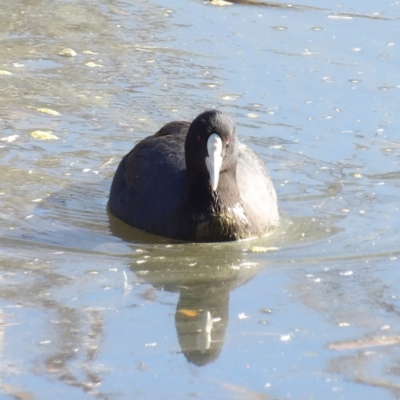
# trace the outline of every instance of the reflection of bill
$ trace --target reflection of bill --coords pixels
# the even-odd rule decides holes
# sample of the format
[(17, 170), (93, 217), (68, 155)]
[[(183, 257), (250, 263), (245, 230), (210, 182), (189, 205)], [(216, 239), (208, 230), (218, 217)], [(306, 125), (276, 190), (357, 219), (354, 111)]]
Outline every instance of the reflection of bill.
[(182, 288), (175, 316), (175, 321), (179, 342), (183, 353), (188, 361), (199, 366), (208, 364), (218, 358), (222, 348), (229, 317), (229, 297), (230, 285), (223, 282), (214, 283), (210, 282), (201, 284), (198, 284), (184, 288)]

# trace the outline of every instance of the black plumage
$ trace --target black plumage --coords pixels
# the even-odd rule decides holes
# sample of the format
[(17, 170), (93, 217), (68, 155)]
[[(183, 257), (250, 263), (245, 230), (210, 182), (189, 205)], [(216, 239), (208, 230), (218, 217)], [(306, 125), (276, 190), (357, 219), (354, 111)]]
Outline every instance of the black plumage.
[[(160, 235), (187, 241), (210, 242), (235, 240), (256, 236), (261, 236), (272, 231), (277, 226), (279, 218), (276, 194), (273, 184), (263, 162), (254, 151), (239, 142), (235, 130), (235, 126), (230, 117), (216, 110), (207, 110), (194, 119), (192, 123), (181, 121), (169, 122), (155, 134), (140, 141), (121, 161), (115, 174), (110, 191), (109, 206), (111, 213), (132, 226)], [(217, 187), (213, 189), (210, 179), (210, 171), (206, 159), (210, 157), (210, 142), (214, 143), (218, 159), (222, 159)]]

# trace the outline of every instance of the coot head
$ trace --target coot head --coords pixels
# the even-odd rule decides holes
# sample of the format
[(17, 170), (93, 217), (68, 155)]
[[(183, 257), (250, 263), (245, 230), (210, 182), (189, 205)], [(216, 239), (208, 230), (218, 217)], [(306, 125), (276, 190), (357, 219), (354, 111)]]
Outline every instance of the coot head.
[(189, 179), (195, 176), (203, 176), (209, 183), (213, 192), (217, 191), (220, 174), (229, 171), (235, 175), (237, 159), (237, 138), (234, 123), (230, 117), (217, 110), (207, 110), (194, 119), (189, 128), (185, 143), (185, 155), (187, 172)]

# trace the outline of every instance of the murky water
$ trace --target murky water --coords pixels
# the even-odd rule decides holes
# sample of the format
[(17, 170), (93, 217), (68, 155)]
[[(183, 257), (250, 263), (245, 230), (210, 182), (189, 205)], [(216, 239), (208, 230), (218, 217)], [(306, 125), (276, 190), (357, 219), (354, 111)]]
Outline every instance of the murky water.
[[(258, 1), (239, 1), (223, 7), (196, 0), (148, 1), (62, 1), (4, 0), (0, 6), (0, 261), (0, 392), (3, 399), (132, 399), (212, 398), (219, 399), (391, 399), (400, 397), (399, 209), (400, 181), (400, 142), (398, 129), (400, 2), (351, 1), (342, 2), (305, 0), (296, 6)], [(182, 244), (131, 229), (107, 214), (106, 205), (111, 178), (120, 159), (134, 143), (174, 118), (190, 120), (207, 107), (217, 107), (234, 117), (240, 138), (265, 159), (277, 188), (283, 222), (277, 232), (265, 239), (221, 244)], [(65, 47), (75, 50), (77, 56), (59, 55)]]

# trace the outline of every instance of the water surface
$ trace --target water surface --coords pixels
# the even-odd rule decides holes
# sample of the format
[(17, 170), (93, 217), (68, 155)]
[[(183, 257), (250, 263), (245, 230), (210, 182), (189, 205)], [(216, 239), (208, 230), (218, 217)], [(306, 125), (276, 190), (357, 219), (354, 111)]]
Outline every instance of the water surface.
[[(400, 5), (396, 2), (378, 5), (372, 1), (338, 2), (306, 0), (296, 5), (245, 0), (222, 6), (196, 0), (148, 1), (4, 1), (0, 7), (0, 205), (0, 392), (3, 399), (132, 399), (210, 398), (221, 399), (394, 399), (400, 396), (399, 353), (400, 333), (398, 292), (400, 151), (397, 122), (400, 81), (398, 48)], [(120, 159), (138, 141), (172, 119), (191, 120), (207, 107), (216, 107), (233, 116), (241, 140), (258, 152), (265, 161), (277, 188), (282, 224), (269, 238), (225, 244), (182, 244), (131, 229), (107, 214), (106, 206), (110, 182)], [(66, 48), (75, 50), (75, 57), (58, 54)]]

